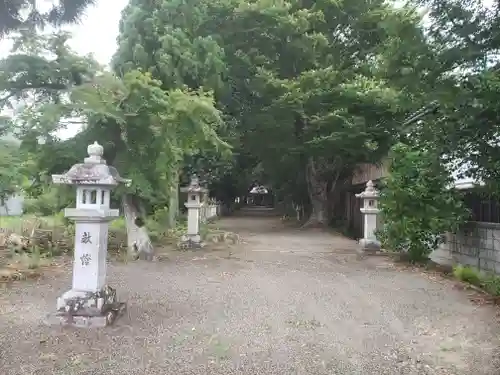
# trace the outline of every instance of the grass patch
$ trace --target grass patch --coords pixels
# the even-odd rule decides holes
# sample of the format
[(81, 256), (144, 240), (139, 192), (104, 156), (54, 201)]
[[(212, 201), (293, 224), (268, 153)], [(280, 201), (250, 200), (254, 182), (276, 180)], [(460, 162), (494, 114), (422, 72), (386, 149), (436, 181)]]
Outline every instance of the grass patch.
[[(49, 216), (26, 215), (18, 216), (0, 216), (0, 228), (11, 230), (16, 233), (21, 234), (22, 229), (29, 225), (31, 223), (37, 221), (39, 222), (42, 229), (62, 228), (68, 227), (68, 223), (73, 223), (64, 218), (62, 211), (60, 214)], [(126, 229), (124, 218), (120, 217), (110, 222), (110, 230), (121, 230), (125, 231)]]
[(489, 294), (496, 297), (500, 296), (500, 276), (488, 273), (481, 272), (473, 267), (459, 265), (453, 268), (453, 276), (462, 281), (472, 285), (479, 288), (483, 290)]
[(0, 216), (0, 228), (11, 231), (18, 234), (22, 234), (28, 227), (32, 225), (36, 222), (39, 222), (40, 228), (44, 229), (61, 228), (65, 226), (64, 219), (65, 218), (61, 215), (48, 216), (25, 215), (21, 216)]
[(10, 264), (11, 267), (16, 267), (19, 269), (36, 269), (42, 266), (50, 265), (49, 257), (41, 254), (39, 250), (35, 250), (31, 253), (27, 253), (17, 254), (13, 255), (12, 260)]
[(111, 221), (109, 225), (109, 230), (116, 231), (126, 231), (126, 223), (124, 218), (122, 216)]

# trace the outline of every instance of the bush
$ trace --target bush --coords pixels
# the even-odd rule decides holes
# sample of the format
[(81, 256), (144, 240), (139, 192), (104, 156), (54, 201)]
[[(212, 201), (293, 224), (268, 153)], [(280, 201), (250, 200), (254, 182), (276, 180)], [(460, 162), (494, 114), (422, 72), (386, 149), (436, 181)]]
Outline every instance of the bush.
[(483, 282), (483, 286), (484, 290), (490, 294), (497, 296), (500, 296), (500, 277), (496, 276), (487, 276)]
[(65, 187), (53, 186), (48, 186), (44, 192), (35, 198), (26, 198), (24, 202), (24, 212), (28, 214), (33, 214), (41, 216), (50, 216), (58, 213), (65, 208), (71, 206), (71, 200), (68, 194), (74, 194), (74, 191), (69, 191)]
[(456, 230), (460, 224), (464, 222), (467, 216), (467, 212), (457, 191), (451, 188), (453, 180), (448, 170), (443, 166), (437, 153), (430, 150), (415, 149), (403, 144), (399, 144), (393, 147), (391, 154), (392, 161), (389, 173), (381, 192), (380, 206), (384, 226), (378, 233), (380, 241), (390, 248), (389, 250), (406, 252), (410, 261), (417, 262), (426, 260), (428, 256), (441, 242), (443, 233)]

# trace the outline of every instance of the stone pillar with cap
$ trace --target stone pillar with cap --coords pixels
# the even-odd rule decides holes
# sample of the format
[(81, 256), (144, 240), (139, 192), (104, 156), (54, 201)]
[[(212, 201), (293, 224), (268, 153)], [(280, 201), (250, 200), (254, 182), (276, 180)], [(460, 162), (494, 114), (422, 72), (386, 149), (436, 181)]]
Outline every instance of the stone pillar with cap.
[(182, 248), (198, 248), (203, 246), (199, 232), (200, 220), (200, 210), (203, 204), (201, 198), (208, 190), (202, 187), (201, 187), (197, 176), (193, 174), (189, 186), (181, 188), (181, 192), (187, 193), (187, 199), (185, 206), (188, 211), (187, 233), (181, 237), (180, 246)]
[(57, 300), (56, 312), (49, 315), (49, 323), (54, 324), (73, 325), (83, 327), (110, 325), (125, 309), (125, 303), (118, 301), (114, 289), (106, 285), (107, 246), (109, 222), (119, 216), (119, 210), (110, 208), (111, 189), (122, 183), (126, 185), (130, 185), (130, 180), (121, 178), (115, 168), (107, 165), (103, 157), (103, 147), (96, 142), (87, 148), (88, 156), (83, 163), (74, 165), (66, 174), (52, 176), (53, 183), (71, 185), (76, 186), (76, 208), (65, 208), (65, 216), (75, 222), (75, 235), (72, 286), (70, 290), (64, 293)]
[(363, 215), (364, 225), (364, 236), (360, 241), (360, 249), (362, 253), (372, 253), (380, 251), (381, 245), (377, 239), (375, 233), (377, 226), (377, 217), (379, 213), (378, 205), (379, 195), (379, 191), (374, 186), (373, 182), (371, 180), (367, 182), (365, 190), (359, 194), (355, 195), (362, 200), (362, 206), (360, 210)]

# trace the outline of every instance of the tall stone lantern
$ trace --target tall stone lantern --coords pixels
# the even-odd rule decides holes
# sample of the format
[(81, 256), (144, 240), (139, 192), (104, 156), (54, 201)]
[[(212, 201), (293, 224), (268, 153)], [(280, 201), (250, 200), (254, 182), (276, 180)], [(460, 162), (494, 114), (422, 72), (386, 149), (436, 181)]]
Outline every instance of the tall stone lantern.
[(103, 147), (96, 142), (87, 148), (89, 156), (84, 159), (84, 163), (76, 164), (65, 174), (52, 176), (53, 183), (71, 185), (76, 186), (76, 208), (65, 208), (65, 216), (75, 222), (75, 238), (72, 283), (72, 288), (57, 299), (57, 311), (49, 316), (49, 323), (86, 327), (93, 326), (105, 326), (110, 324), (125, 310), (126, 304), (118, 301), (115, 290), (106, 285), (107, 247), (109, 222), (119, 216), (119, 209), (110, 209), (110, 195), (113, 188), (122, 183), (129, 186), (130, 180), (121, 178), (115, 168), (107, 165), (103, 157)]
[(379, 191), (374, 186), (373, 182), (370, 179), (367, 183), (364, 191), (355, 195), (362, 200), (362, 206), (360, 210), (364, 217), (364, 236), (360, 241), (360, 249), (362, 253), (378, 252), (382, 246), (375, 236), (375, 232), (377, 228), (377, 217), (379, 213), (378, 205), (379, 195)]
[(202, 243), (199, 231), (200, 217), (200, 210), (203, 204), (202, 201), (202, 197), (208, 190), (200, 186), (198, 177), (193, 174), (189, 186), (179, 189), (183, 192), (187, 193), (187, 200), (184, 206), (188, 209), (187, 233), (181, 237), (180, 247), (185, 248), (197, 248), (202, 247)]

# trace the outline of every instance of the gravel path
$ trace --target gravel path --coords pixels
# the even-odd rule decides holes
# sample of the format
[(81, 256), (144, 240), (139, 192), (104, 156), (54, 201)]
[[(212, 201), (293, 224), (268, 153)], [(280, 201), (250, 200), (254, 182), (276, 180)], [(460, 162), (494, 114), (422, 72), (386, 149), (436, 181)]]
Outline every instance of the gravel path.
[(500, 375), (499, 358), (500, 325), (494, 307), (477, 306), (469, 301), (465, 292), (454, 289), (449, 281), (431, 278), (416, 272), (398, 270), (381, 257), (357, 260), (353, 251), (355, 244), (351, 241), (322, 232), (285, 229), (275, 217), (253, 218), (247, 216), (222, 219), (219, 226), (239, 233), (245, 242), (229, 252), (178, 253), (167, 260), (152, 263), (142, 262), (110, 265), (109, 281), (129, 304), (128, 314), (106, 330), (80, 330), (49, 327), (40, 324), (45, 315), (54, 308), (56, 297), (70, 285), (70, 269), (34, 283), (19, 283), (0, 292), (0, 370), (1, 375), (74, 374), (166, 375), (293, 374), (335, 375), (410, 374)]

